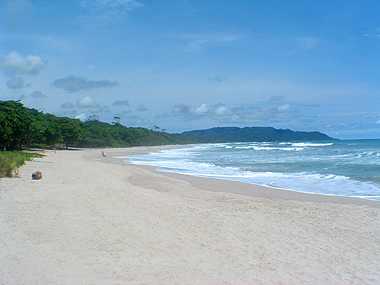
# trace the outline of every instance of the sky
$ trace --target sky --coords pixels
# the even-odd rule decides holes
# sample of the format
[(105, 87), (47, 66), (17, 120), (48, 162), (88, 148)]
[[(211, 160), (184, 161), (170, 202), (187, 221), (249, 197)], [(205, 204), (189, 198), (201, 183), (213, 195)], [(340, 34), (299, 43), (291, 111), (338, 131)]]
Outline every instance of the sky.
[(0, 100), (21, 100), (25, 105), (42, 111), (82, 119), (96, 119), (111, 122), (117, 115), (126, 126), (159, 127), (171, 132), (222, 126), (269, 126), (310, 131), (321, 131), (338, 138), (380, 138), (380, 31), (379, 2), (368, 0), (320, 0), (268, 1), (245, 0), (67, 0), (0, 0)]

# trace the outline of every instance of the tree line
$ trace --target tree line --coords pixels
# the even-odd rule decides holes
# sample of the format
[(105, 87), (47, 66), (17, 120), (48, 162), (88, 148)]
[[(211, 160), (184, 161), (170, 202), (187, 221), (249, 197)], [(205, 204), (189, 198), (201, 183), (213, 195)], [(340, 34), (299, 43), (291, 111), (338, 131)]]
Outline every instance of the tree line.
[(83, 122), (79, 120), (66, 117), (59, 117), (54, 115), (41, 112), (34, 109), (28, 108), (18, 101), (0, 101), (0, 150), (20, 150), (27, 147), (57, 147), (61, 146), (66, 148), (73, 147), (122, 147), (144, 145), (160, 145), (167, 144), (186, 143), (191, 141), (178, 135), (155, 131), (144, 128), (133, 128), (124, 126), (119, 123), (111, 124), (94, 120)]
[(215, 128), (185, 132), (178, 134), (170, 134), (156, 126), (152, 130), (144, 128), (133, 128), (124, 126), (117, 121), (111, 124), (93, 119), (85, 122), (67, 117), (60, 117), (28, 108), (18, 101), (0, 101), (0, 150), (20, 150), (26, 147), (40, 147), (45, 148), (62, 146), (66, 148), (73, 147), (117, 147), (161, 145), (170, 144), (232, 142), (257, 141), (300, 141), (329, 140), (333, 139), (325, 134), (318, 132), (299, 132), (286, 129), (277, 129), (269, 127), (251, 127), (239, 128), (233, 127), (223, 128)]

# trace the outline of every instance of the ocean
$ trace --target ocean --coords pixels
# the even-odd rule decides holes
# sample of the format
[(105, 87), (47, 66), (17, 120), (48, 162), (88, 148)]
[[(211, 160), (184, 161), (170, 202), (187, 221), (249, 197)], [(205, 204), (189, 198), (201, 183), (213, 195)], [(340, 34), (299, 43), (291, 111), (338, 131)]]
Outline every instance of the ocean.
[(302, 192), (341, 196), (365, 198), (380, 201), (380, 140), (344, 140), (340, 141), (306, 142), (258, 142), (203, 144), (192, 145), (141, 155), (128, 156), (128, 161), (134, 164), (157, 166), (163, 171), (172, 172), (203, 177), (209, 177), (273, 187)]

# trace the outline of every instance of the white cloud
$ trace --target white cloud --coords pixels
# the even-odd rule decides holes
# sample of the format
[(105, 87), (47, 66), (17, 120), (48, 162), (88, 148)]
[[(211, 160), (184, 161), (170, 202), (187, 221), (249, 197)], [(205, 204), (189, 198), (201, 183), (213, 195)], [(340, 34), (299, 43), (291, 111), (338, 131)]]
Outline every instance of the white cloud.
[(218, 105), (215, 110), (216, 111), (214, 111), (216, 115), (221, 116), (226, 115), (231, 113), (231, 111), (224, 105)]
[(34, 75), (39, 73), (44, 68), (46, 64), (40, 56), (34, 55), (30, 55), (24, 56), (15, 51), (12, 51), (1, 60), (0, 66), (6, 74), (11, 75)]
[(216, 104), (212, 105), (202, 104), (197, 107), (193, 107), (188, 105), (182, 104), (178, 105), (175, 105), (173, 109), (173, 114), (178, 115), (191, 119), (197, 119), (207, 117), (214, 119), (219, 120), (224, 117), (228, 116), (232, 116), (235, 114), (224, 104)]
[(91, 97), (89, 96), (85, 96), (77, 101), (77, 105), (80, 109), (81, 108), (87, 109), (96, 108), (98, 105), (95, 100)]
[(209, 110), (209, 106), (208, 108), (207, 104), (202, 104), (194, 110), (195, 113), (200, 114), (204, 114), (208, 112)]

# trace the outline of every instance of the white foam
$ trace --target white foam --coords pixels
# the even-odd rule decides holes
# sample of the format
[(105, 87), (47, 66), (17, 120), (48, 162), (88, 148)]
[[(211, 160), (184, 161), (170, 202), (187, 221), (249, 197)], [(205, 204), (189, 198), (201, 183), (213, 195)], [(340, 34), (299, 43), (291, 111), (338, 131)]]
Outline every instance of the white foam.
[[(257, 153), (258, 157), (254, 156), (255, 152), (237, 153), (237, 157), (232, 156), (234, 152), (228, 148), (245, 150), (266, 151), (270, 150), (277, 151), (300, 151), (310, 147), (308, 143), (296, 143), (299, 145), (304, 145), (304, 147), (296, 147), (294, 143), (283, 143), (282, 147), (277, 143), (263, 145), (262, 143), (239, 143), (237, 144), (222, 144), (194, 145), (184, 148), (172, 149), (146, 155), (139, 155), (126, 157), (130, 162), (135, 164), (155, 166), (165, 171), (174, 172), (183, 174), (237, 181), (278, 188), (289, 189), (300, 192), (315, 193), (329, 195), (360, 197), (371, 197), (380, 196), (380, 187), (376, 184), (369, 182), (355, 180), (343, 175), (324, 174), (305, 172), (288, 173), (282, 172), (261, 172), (247, 171), (237, 167), (228, 167), (220, 166), (204, 161), (208, 154), (209, 149), (214, 154), (223, 157), (224, 149), (226, 154), (233, 159), (240, 159), (239, 155), (246, 157), (253, 156), (253, 160), (260, 161), (264, 159), (263, 163), (268, 163), (273, 156)], [(351, 154), (336, 155), (334, 159), (340, 159), (347, 156), (351, 156)], [(285, 159), (297, 158), (297, 155), (287, 155)], [(378, 152), (368, 152), (367, 155), (376, 156)], [(238, 161), (231, 160), (231, 165), (235, 164), (240, 165)], [(326, 158), (332, 159), (333, 155)], [(193, 160), (199, 160), (204, 162), (198, 162)]]
[(252, 146), (248, 145), (250, 146), (236, 146), (235, 149), (254, 149), (255, 147), (256, 146)]
[(363, 152), (359, 154), (361, 158), (362, 157), (369, 157), (373, 156), (376, 157), (380, 157), (380, 152), (374, 151), (366, 151), (368, 152)]
[(207, 163), (200, 163), (183, 160), (171, 161), (142, 161), (132, 160), (131, 162), (135, 164), (156, 166), (166, 171), (189, 175), (222, 179), (247, 183), (278, 188), (282, 188), (302, 192), (330, 195), (364, 197), (371, 197), (380, 194), (380, 189), (371, 183), (357, 181), (345, 176), (299, 173), (258, 172), (241, 171), (239, 168), (229, 167), (222, 167)]
[(256, 150), (263, 150), (267, 151), (272, 150), (289, 151), (301, 151), (305, 149), (306, 148), (300, 147), (267, 147), (253, 146), (253, 149)]
[(325, 147), (334, 145), (334, 143), (292, 143), (291, 145), (295, 147)]

